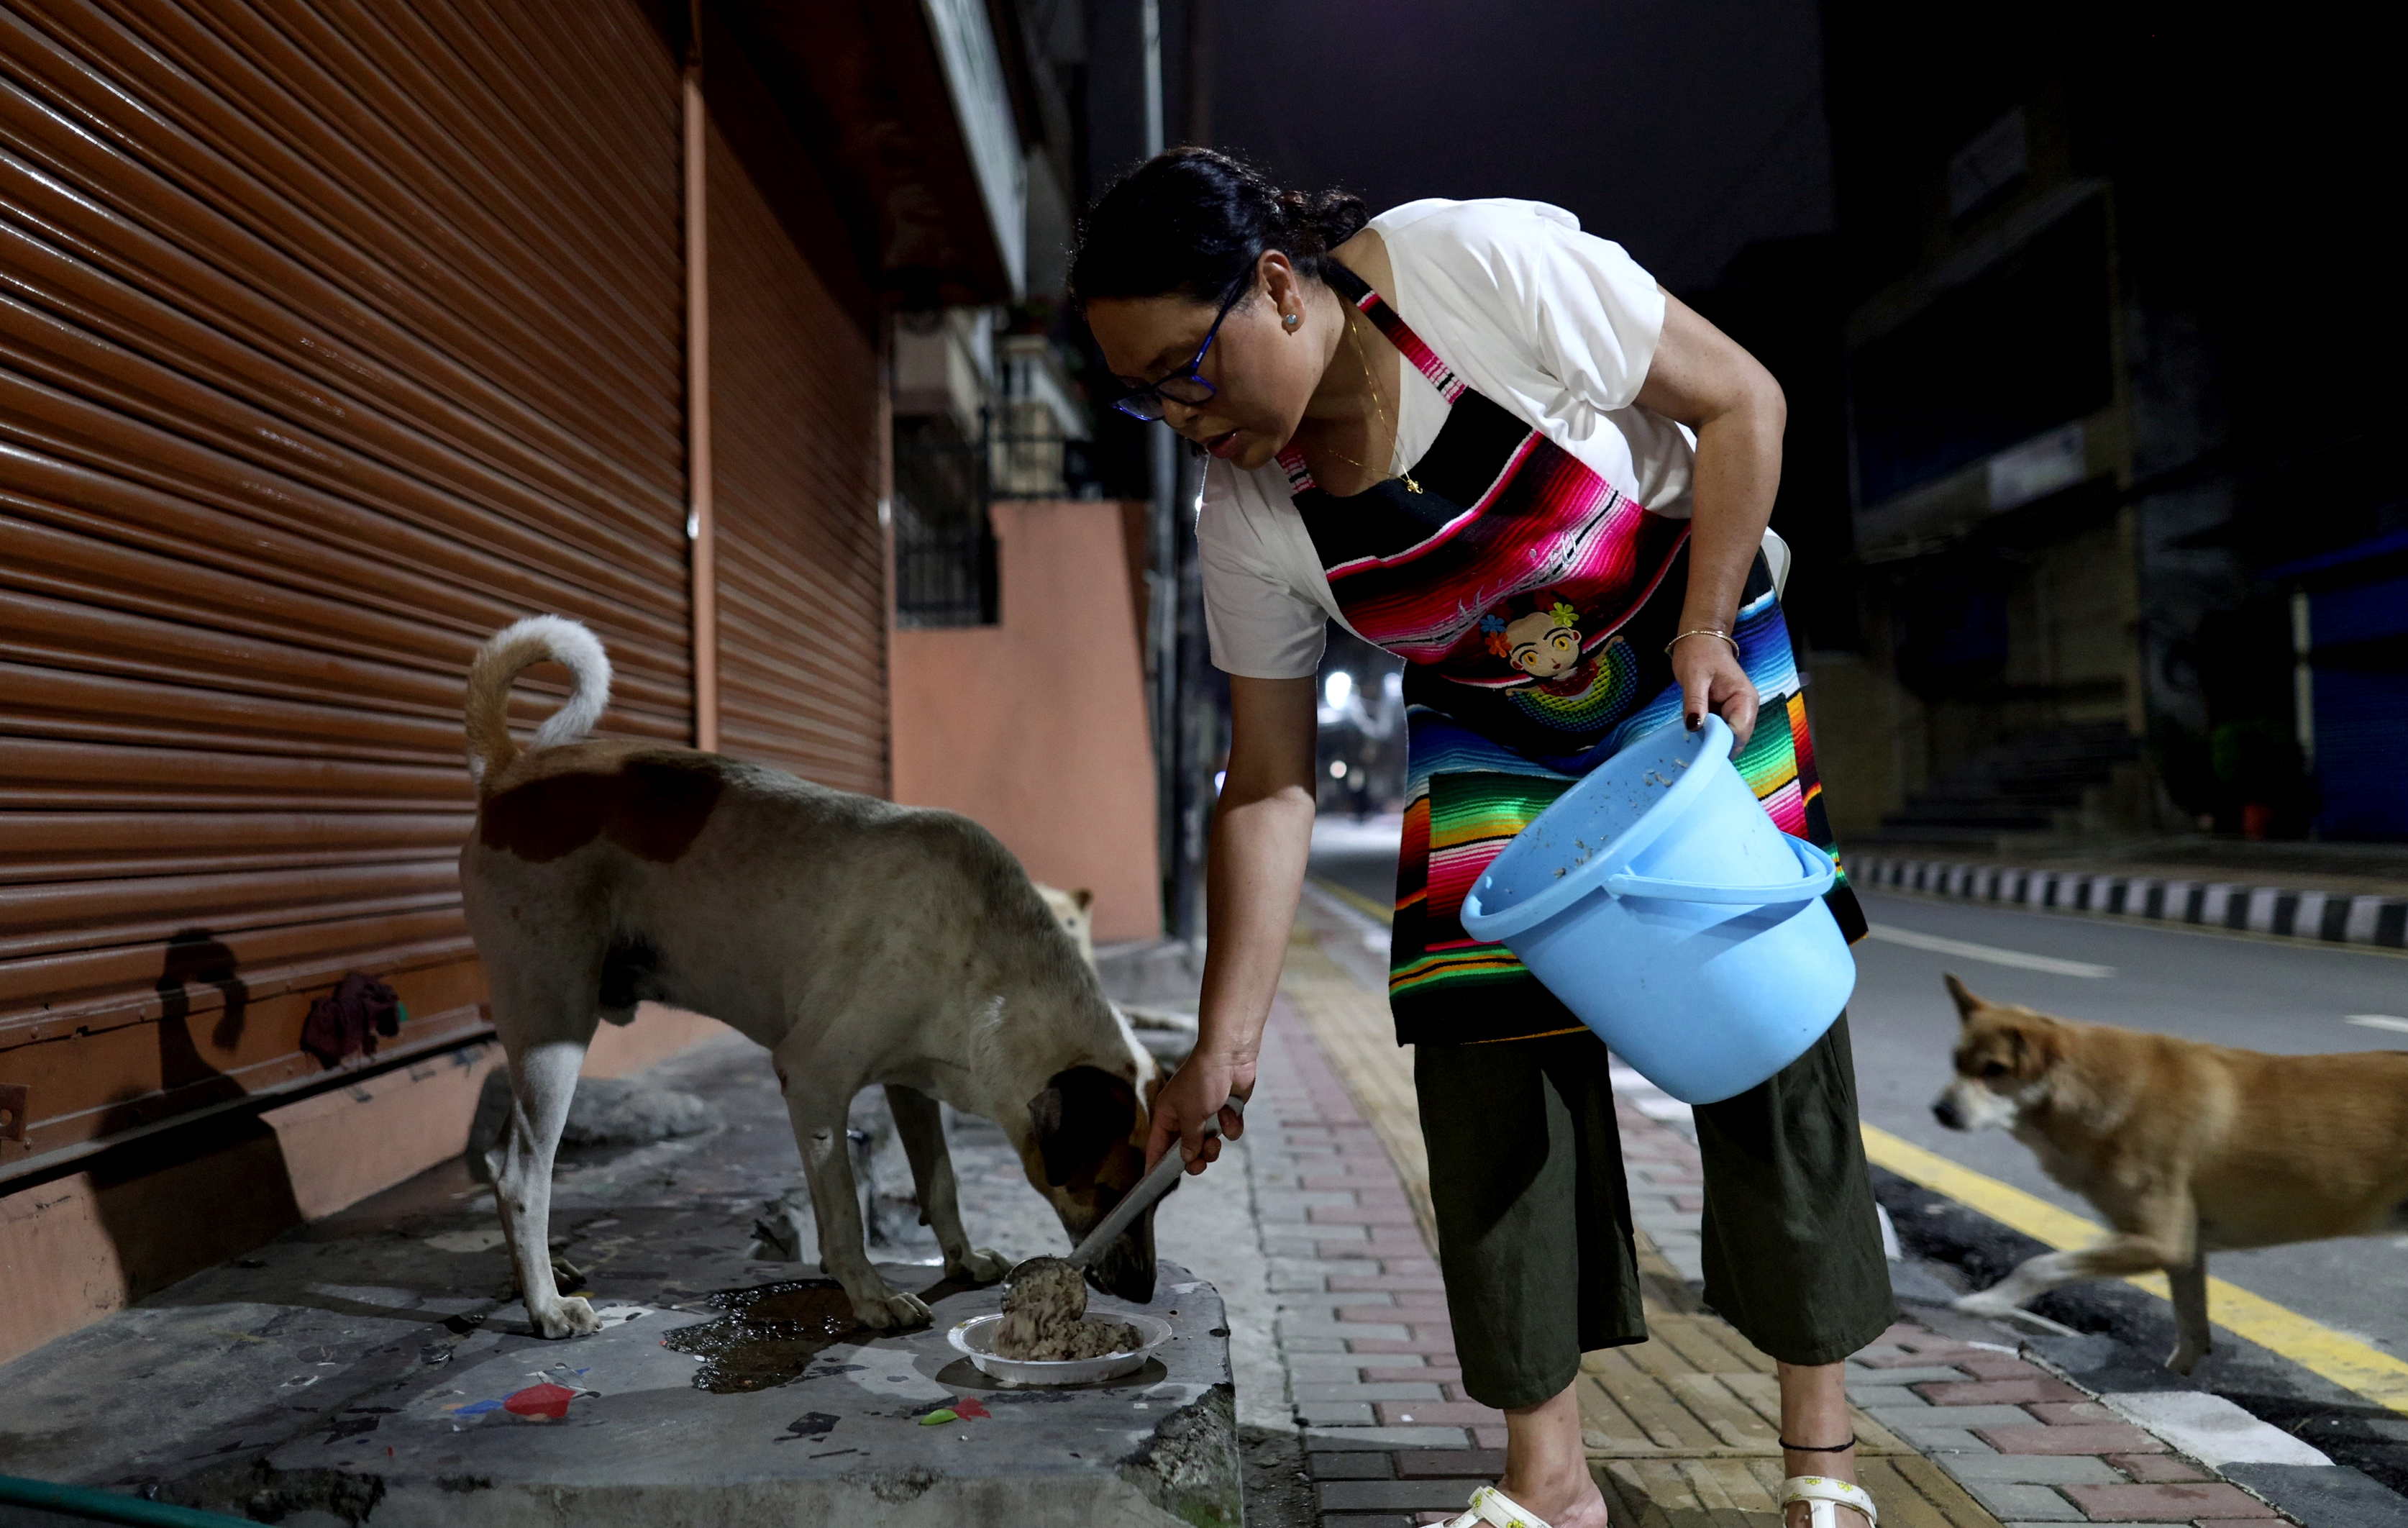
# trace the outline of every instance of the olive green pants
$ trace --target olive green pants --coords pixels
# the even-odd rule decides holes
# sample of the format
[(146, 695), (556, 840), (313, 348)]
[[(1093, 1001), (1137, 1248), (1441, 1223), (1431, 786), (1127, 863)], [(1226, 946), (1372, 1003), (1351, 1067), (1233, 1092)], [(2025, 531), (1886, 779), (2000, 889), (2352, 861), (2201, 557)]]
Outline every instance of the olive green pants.
[[(1645, 1340), (1630, 1217), (1605, 1045), (1584, 1032), (1501, 1043), (1416, 1046), (1414, 1067), (1448, 1305), (1467, 1394), (1498, 1409), (1530, 1406), (1571, 1384), (1583, 1352)], [(1870, 1343), (1897, 1318), (1858, 1125), (1845, 1015), (1803, 1057), (1762, 1086), (1695, 1111), (1704, 1177), (1702, 1251), (1705, 1302), (1768, 1356), (1799, 1365), (1835, 1362)]]

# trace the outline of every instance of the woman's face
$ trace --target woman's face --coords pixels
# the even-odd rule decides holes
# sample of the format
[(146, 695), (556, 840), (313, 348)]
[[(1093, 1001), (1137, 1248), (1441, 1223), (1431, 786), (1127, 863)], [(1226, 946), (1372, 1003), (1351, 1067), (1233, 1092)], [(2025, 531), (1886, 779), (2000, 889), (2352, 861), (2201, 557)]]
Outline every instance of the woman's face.
[[(1242, 469), (1261, 467), (1289, 442), (1321, 378), (1327, 350), (1304, 301), (1304, 289), (1283, 255), (1266, 254), (1253, 288), (1231, 306), (1197, 374), (1216, 388), (1213, 396), (1196, 406), (1165, 399), (1165, 421), (1173, 430)], [(1211, 326), (1218, 305), (1181, 296), (1097, 299), (1086, 305), (1086, 319), (1112, 372), (1125, 386), (1146, 385), (1186, 369)], [(1283, 311), (1304, 320), (1292, 331), (1283, 322)]]

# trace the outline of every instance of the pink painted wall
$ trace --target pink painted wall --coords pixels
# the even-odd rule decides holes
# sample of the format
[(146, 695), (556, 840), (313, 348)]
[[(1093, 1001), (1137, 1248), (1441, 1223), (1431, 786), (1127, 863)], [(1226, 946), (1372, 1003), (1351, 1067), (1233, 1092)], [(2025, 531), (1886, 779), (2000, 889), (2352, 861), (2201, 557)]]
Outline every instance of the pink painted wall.
[(1098, 941), (1151, 937), (1160, 931), (1154, 765), (1145, 713), (1138, 616), (1131, 591), (1121, 506), (1111, 501), (997, 502), (992, 512), (998, 544), (999, 625), (990, 627), (897, 630), (892, 647), (894, 799), (962, 812), (994, 831), (1040, 883), (1096, 893), (1094, 932)]

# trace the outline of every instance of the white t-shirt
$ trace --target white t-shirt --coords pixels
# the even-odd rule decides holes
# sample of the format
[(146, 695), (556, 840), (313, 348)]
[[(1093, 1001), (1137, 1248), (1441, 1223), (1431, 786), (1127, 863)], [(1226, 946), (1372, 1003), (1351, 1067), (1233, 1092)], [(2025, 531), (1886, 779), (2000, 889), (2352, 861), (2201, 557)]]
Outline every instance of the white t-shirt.
[[(1502, 199), (1458, 202), (1432, 199), (1405, 204), (1371, 220), (1389, 253), (1395, 279), (1380, 296), (1465, 382), (1587, 465), (1624, 495), (1666, 516), (1687, 518), (1695, 438), (1686, 428), (1633, 403), (1648, 373), (1664, 320), (1666, 298), (1653, 279), (1617, 244), (1583, 233), (1573, 214), (1542, 203)], [(1346, 625), (1277, 460), (1247, 472), (1217, 459), (1208, 463), (1197, 525), (1205, 610), (1213, 662), (1230, 674), (1259, 678), (1303, 678), (1317, 671), (1329, 619)], [(1392, 471), (1407, 468), (1428, 450), (1448, 417), (1449, 405), (1417, 371), (1406, 365)]]

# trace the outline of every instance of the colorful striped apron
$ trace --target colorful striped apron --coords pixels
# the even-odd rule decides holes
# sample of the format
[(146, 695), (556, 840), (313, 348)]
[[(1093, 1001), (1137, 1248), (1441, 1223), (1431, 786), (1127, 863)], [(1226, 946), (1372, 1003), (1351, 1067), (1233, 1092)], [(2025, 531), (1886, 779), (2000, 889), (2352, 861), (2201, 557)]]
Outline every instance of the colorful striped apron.
[[(1683, 699), (1662, 648), (1674, 633), (1685, 591), (1687, 524), (1640, 506), (1551, 440), (1466, 384), (1366, 283), (1340, 267), (1327, 275), (1450, 405), (1447, 422), (1411, 474), (1340, 498), (1317, 487), (1295, 447), (1279, 457), (1340, 609), (1354, 630), (1404, 660), (1410, 742), (1409, 785), (1391, 954), (1390, 1000), (1400, 1044), (1504, 1041), (1578, 1030), (1581, 1023), (1501, 945), (1471, 940), (1458, 919), (1465, 893), (1506, 843), (1579, 778), (1632, 739), (1680, 717)], [(1735, 762), (1778, 826), (1831, 849), (1800, 685), (1776, 591), (1760, 555), (1743, 591), (1735, 634), (1742, 662), (1762, 698), (1756, 731)], [(1828, 901), (1852, 943), (1865, 924), (1843, 872)]]

